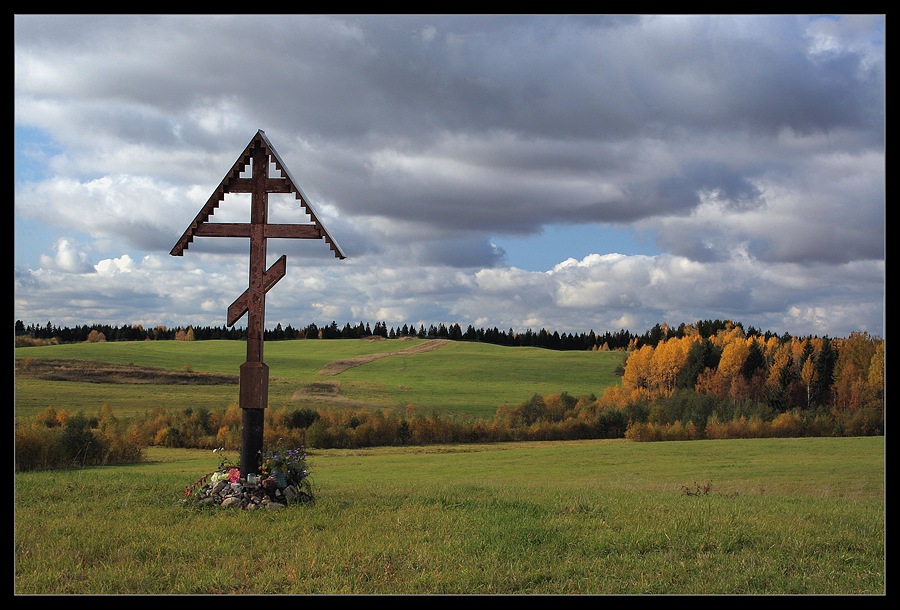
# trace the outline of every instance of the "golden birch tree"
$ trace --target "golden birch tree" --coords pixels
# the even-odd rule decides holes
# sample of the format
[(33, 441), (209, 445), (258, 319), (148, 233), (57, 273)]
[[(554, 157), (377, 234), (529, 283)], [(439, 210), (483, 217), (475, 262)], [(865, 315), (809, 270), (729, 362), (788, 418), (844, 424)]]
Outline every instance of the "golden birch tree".
[(626, 362), (622, 382), (623, 386), (628, 390), (637, 389), (649, 390), (651, 373), (650, 363), (655, 349), (649, 345), (644, 346), (630, 353)]
[(649, 367), (649, 387), (651, 394), (655, 390), (659, 395), (670, 396), (674, 390), (676, 380), (680, 372), (686, 365), (691, 344), (695, 341), (695, 337), (681, 337), (681, 339), (674, 337), (657, 345), (651, 357)]

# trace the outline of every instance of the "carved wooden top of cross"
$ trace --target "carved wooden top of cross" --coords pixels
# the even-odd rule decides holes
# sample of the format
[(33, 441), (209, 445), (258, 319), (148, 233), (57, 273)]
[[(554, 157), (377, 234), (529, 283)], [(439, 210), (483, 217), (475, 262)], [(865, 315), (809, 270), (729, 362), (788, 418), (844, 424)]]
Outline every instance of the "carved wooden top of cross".
[[(324, 239), (337, 258), (344, 259), (345, 255), (325, 228), (310, 202), (262, 130), (259, 130), (170, 252), (174, 256), (182, 256), (195, 237), (242, 237), (251, 239), (249, 288), (229, 306), (227, 314), (228, 325), (233, 326), (245, 313), (249, 313), (248, 329), (252, 335), (256, 329), (261, 335), (264, 315), (264, 294), (284, 276), (286, 267), (286, 256), (282, 255), (269, 269), (265, 269), (266, 239), (274, 238)], [(293, 193), (311, 219), (310, 224), (268, 224), (268, 193)], [(207, 223), (227, 193), (251, 193), (251, 223)], [(252, 160), (252, 172), (249, 178), (240, 176)], [(269, 176), (270, 162), (282, 176)]]

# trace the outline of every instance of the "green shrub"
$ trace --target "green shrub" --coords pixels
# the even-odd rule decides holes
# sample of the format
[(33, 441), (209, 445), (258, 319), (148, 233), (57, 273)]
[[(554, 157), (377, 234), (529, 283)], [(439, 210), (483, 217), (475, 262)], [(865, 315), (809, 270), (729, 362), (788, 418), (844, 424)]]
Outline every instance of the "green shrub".
[(319, 413), (311, 409), (302, 409), (291, 412), (287, 420), (287, 426), (290, 428), (308, 428), (320, 417)]
[(63, 430), (61, 441), (64, 453), (73, 466), (81, 466), (103, 464), (103, 457), (107, 454), (108, 446), (105, 440), (94, 434), (92, 429), (95, 424), (95, 420), (90, 420), (80, 413), (69, 418)]

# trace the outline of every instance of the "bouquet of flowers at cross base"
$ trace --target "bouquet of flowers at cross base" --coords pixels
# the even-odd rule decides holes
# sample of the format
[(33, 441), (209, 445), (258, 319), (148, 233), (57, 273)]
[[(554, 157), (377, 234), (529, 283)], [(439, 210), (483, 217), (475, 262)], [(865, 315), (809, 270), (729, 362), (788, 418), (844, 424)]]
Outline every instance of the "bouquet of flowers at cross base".
[(304, 493), (311, 497), (311, 486), (308, 479), (309, 473), (306, 461), (306, 454), (304, 448), (284, 449), (278, 445), (274, 450), (260, 450), (258, 466), (260, 477), (264, 480), (270, 478), (274, 480), (278, 488), (283, 489), (292, 485), (300, 492)]
[[(313, 500), (311, 485), (308, 478), (310, 473), (306, 461), (306, 454), (304, 448), (284, 449), (278, 444), (275, 449), (260, 451), (258, 455), (258, 467), (259, 473), (255, 479), (256, 485), (271, 496), (278, 490), (286, 490), (291, 486), (287, 493), (298, 502), (309, 502)], [(183, 494), (185, 498), (193, 497), (198, 490), (203, 495), (209, 495), (209, 490), (215, 487), (218, 482), (246, 484), (249, 477), (243, 477), (239, 467), (229, 459), (224, 458), (214, 472), (203, 476), (190, 486), (186, 487)], [(213, 449), (214, 453), (224, 449)], [(284, 495), (278, 492), (284, 499)]]

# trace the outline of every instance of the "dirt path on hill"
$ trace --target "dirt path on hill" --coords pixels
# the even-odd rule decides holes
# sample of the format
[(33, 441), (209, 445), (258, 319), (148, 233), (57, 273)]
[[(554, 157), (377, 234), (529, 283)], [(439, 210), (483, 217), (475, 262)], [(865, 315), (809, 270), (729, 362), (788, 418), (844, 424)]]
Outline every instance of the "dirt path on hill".
[(433, 339), (408, 348), (393, 352), (389, 352), (358, 356), (351, 359), (334, 361), (330, 363), (318, 372), (321, 375), (332, 376), (337, 375), (352, 367), (371, 362), (386, 357), (401, 355), (406, 355), (420, 353), (438, 349), (449, 343), (449, 339)]

